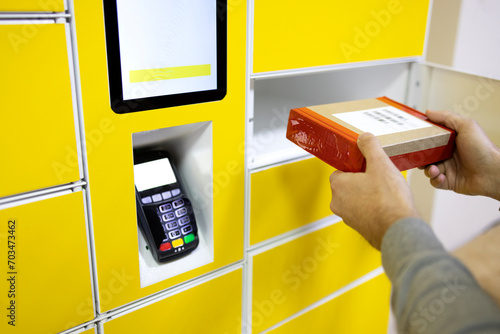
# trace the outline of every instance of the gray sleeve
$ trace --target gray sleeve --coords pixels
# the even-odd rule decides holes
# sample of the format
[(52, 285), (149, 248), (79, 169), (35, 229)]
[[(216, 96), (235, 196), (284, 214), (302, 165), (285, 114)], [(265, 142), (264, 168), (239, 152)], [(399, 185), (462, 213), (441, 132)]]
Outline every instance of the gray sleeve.
[(422, 220), (415, 218), (408, 218), (399, 221), (389, 228), (384, 237), (381, 248), (383, 266), (392, 283), (392, 306), (397, 322), (399, 334), (422, 333), (461, 333), (500, 333), (500, 309), (486, 292), (482, 290), (467, 268), (458, 260), (450, 255), (442, 246), (429, 226)]

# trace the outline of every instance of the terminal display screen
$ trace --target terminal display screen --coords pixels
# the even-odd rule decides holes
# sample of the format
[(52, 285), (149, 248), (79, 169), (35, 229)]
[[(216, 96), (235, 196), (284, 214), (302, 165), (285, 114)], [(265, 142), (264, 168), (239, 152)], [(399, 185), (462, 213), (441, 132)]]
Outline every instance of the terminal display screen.
[(158, 187), (176, 183), (177, 181), (173, 170), (171, 166), (168, 158), (161, 159), (155, 160), (134, 165), (134, 176), (136, 187), (139, 192), (150, 189), (156, 188)]

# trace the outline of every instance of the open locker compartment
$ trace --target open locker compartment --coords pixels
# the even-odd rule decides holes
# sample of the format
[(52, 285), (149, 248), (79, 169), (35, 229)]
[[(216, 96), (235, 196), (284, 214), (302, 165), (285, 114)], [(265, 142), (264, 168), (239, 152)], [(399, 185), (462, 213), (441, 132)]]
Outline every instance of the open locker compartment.
[(248, 115), (248, 160), (250, 169), (259, 168), (281, 162), (289, 161), (309, 156), (309, 154), (286, 139), (286, 128), (290, 109), (294, 108), (384, 96), (387, 96), (399, 102), (405, 103), (407, 98), (407, 89), (410, 76), (411, 63), (395, 61), (393, 64), (379, 65), (375, 62), (370, 66), (354, 68), (347, 68), (322, 72), (289, 76), (252, 79), (254, 88), (253, 113), (250, 107)]

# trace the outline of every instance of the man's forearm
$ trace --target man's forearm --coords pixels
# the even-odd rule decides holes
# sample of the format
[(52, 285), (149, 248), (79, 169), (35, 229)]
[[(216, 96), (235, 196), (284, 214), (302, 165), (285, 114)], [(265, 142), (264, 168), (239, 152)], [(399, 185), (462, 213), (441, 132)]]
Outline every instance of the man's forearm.
[(500, 333), (500, 310), (490, 297), (482, 290), (466, 267), (459, 261), (446, 252), (430, 228), (422, 220), (415, 218), (408, 218), (399, 221), (389, 228), (384, 237), (381, 248), (383, 265), (393, 285), (392, 305), (397, 321), (399, 334), (414, 333)]

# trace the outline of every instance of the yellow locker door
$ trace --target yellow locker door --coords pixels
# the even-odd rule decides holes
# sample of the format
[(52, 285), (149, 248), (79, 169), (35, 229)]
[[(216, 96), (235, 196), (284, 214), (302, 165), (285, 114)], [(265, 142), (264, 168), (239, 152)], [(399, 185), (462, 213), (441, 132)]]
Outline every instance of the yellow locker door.
[(23, 12), (64, 12), (64, 0), (3, 0), (0, 4), (0, 11)]
[(242, 278), (242, 270), (239, 269), (179, 293), (160, 301), (134, 311), (104, 324), (104, 330), (106, 334), (140, 333), (235, 333), (241, 333)]
[(304, 1), (298, 0), (284, 1), (274, 0), (255, 0), (254, 11), (254, 42), (253, 72), (257, 73), (345, 63), (422, 55), (426, 28), (429, 1), (395, 0), (359, 0), (355, 1), (325, 0)]
[(329, 176), (335, 169), (316, 158), (312, 158), (275, 167), (251, 174), (250, 226), (250, 244), (253, 245), (267, 239), (289, 231), (333, 214), (329, 208), (331, 193), (329, 185)]
[(381, 275), (304, 314), (297, 317), (277, 328), (269, 332), (273, 334), (332, 333), (344, 333), (355, 334), (359, 333), (382, 334), (387, 333), (390, 305), (390, 283), (385, 275)]
[(1, 210), (0, 215), (1, 228), (0, 235), (5, 276), (0, 281), (0, 291), (2, 291), (1, 307), (9, 317), (0, 323), (0, 333), (50, 333), (59, 332), (83, 323), (94, 318), (90, 269), (83, 195), (81, 191), (73, 193)]
[(80, 178), (73, 109), (65, 29), (64, 24), (23, 24), (19, 25), (0, 25), (0, 70), (2, 74), (0, 82), (0, 98), (2, 102), (0, 128), (0, 150), (2, 157), (0, 168), (0, 197), (16, 194), (76, 181)]
[(381, 265), (379, 252), (374, 249), (356, 232), (341, 222), (331, 226), (321, 229), (259, 254), (253, 257), (253, 290), (252, 324), (254, 332), (258, 333), (281, 321), (334, 292), (358, 278), (377, 268)]

